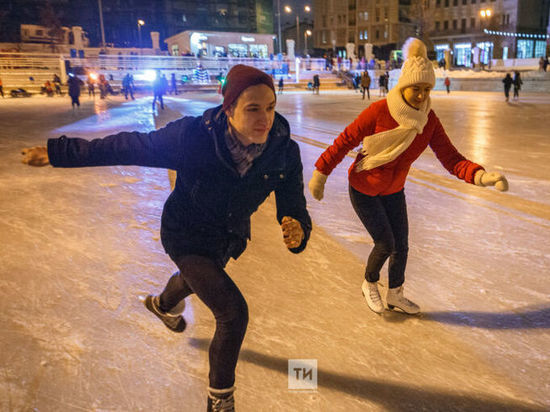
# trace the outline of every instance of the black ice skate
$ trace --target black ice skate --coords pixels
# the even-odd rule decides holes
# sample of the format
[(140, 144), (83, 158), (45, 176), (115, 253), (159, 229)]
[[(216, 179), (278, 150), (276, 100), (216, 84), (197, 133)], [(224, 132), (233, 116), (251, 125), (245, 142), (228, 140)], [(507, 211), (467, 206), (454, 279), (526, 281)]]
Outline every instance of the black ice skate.
[(184, 331), (186, 327), (186, 322), (181, 314), (174, 314), (166, 313), (161, 310), (159, 306), (159, 296), (149, 295), (145, 299), (144, 304), (147, 309), (158, 317), (165, 325), (168, 328), (174, 332), (180, 333)]

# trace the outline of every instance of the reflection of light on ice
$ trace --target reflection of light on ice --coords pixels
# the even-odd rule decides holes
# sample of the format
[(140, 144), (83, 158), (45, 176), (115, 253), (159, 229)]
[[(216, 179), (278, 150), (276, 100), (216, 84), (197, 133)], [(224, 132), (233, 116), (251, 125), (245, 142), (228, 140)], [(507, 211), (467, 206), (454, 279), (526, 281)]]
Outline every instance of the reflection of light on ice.
[(133, 130), (148, 131), (154, 129), (154, 120), (151, 114), (149, 104), (143, 105), (129, 103), (115, 108), (109, 108), (104, 100), (97, 99), (94, 104), (94, 110), (96, 115), (64, 126), (55, 130), (55, 132), (63, 133), (70, 133), (82, 136), (88, 133), (99, 132), (113, 129), (121, 131), (124, 130)]
[(152, 82), (155, 80), (156, 76), (156, 72), (153, 70), (146, 70), (142, 73), (138, 73), (134, 76), (136, 80), (144, 80)]
[(95, 100), (94, 101), (94, 111), (96, 115), (101, 116), (108, 117), (110, 116), (106, 102), (104, 99), (97, 99)]
[(479, 110), (474, 111), (473, 113), (468, 113), (473, 124), (473, 129), (476, 131), (472, 137), (473, 142), (472, 151), (472, 157), (478, 164), (487, 165), (488, 160), (487, 151), (491, 144), (490, 138), (491, 136), (491, 126), (487, 114), (486, 107), (480, 107), (483, 101), (481, 98), (478, 102), (479, 106)]

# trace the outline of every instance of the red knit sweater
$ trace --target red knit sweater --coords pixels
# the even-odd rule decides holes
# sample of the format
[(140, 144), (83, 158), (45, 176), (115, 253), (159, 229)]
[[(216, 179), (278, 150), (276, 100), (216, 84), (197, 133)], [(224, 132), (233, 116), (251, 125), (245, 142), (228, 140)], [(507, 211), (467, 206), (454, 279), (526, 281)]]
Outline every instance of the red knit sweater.
[[(468, 160), (458, 152), (445, 132), (438, 118), (432, 110), (428, 116), (428, 121), (421, 134), (417, 135), (409, 147), (393, 161), (372, 169), (359, 172), (355, 171), (355, 165), (364, 155), (359, 154), (349, 170), (349, 180), (352, 187), (358, 191), (370, 196), (394, 194), (403, 188), (411, 165), (429, 145), (441, 163), (450, 173), (467, 182), (474, 184), (474, 174), (483, 167)], [(386, 99), (371, 104), (349, 125), (345, 129), (323, 153), (315, 164), (318, 171), (328, 176), (339, 163), (347, 153), (359, 145), (365, 136), (396, 128), (398, 124), (390, 115)]]

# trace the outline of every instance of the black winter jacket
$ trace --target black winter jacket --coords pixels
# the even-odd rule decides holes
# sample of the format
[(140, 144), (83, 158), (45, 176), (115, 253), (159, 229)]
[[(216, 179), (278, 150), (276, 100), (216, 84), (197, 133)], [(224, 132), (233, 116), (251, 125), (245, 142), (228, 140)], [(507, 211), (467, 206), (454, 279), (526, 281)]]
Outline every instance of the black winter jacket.
[(48, 141), (48, 153), (51, 165), (57, 167), (70, 167), (132, 165), (173, 169), (177, 171), (176, 186), (164, 205), (161, 228), (161, 236), (163, 247), (173, 260), (188, 253), (209, 256), (222, 265), (226, 264), (230, 257), (236, 258), (245, 250), (247, 241), (250, 237), (250, 217), (273, 190), (276, 197), (277, 217), (279, 224), (284, 216), (292, 217), (301, 223), (305, 236), (301, 245), (291, 251), (298, 254), (305, 248), (311, 231), (311, 220), (306, 208), (306, 202), (303, 192), (302, 164), (298, 145), (290, 138), (290, 129), (287, 121), (277, 113), (263, 153), (255, 159), (253, 165), (242, 178), (237, 172), (225, 143), (224, 133), (227, 127), (227, 118), (219, 106), (208, 110), (198, 117), (183, 117), (158, 130), (149, 133), (133, 132), (124, 132), (91, 141), (63, 136)]

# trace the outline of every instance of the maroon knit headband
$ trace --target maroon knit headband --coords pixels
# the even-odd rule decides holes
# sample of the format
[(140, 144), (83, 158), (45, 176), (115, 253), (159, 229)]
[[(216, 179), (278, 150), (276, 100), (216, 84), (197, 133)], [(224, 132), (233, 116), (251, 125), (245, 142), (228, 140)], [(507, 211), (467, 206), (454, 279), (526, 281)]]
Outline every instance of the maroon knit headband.
[(243, 91), (248, 87), (260, 84), (264, 84), (271, 88), (275, 95), (275, 90), (272, 78), (267, 74), (260, 70), (250, 66), (239, 64), (232, 67), (229, 71), (226, 77), (226, 81), (222, 89), (222, 94), (224, 97), (223, 105), (222, 107), (224, 111), (229, 109)]

